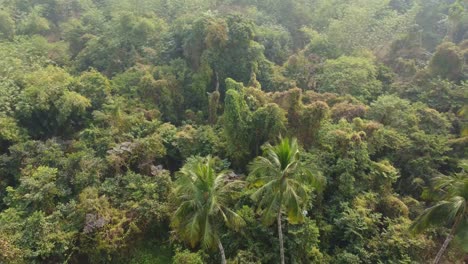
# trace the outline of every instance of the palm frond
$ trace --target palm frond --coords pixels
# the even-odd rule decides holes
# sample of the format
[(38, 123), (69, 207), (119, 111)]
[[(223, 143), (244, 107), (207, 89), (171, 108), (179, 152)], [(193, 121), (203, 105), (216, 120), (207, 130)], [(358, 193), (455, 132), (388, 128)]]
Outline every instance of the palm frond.
[(200, 219), (200, 214), (196, 214), (192, 217), (188, 219), (190, 219), (188, 223), (183, 227), (182, 234), (184, 234), (186, 238), (189, 242), (192, 247), (195, 247), (199, 239), (200, 235), (200, 223), (199, 225)]
[(468, 218), (465, 218), (460, 224), (457, 231), (457, 235), (456, 238), (464, 251), (468, 253)]
[(310, 169), (303, 166), (299, 166), (297, 169), (297, 173), (295, 174), (298, 181), (304, 184), (306, 184), (313, 188), (318, 192), (322, 192), (326, 184), (326, 180), (325, 177), (323, 177), (319, 171), (313, 171)]
[[(266, 206), (264, 210), (260, 210), (262, 214), (262, 220), (263, 224), (267, 225), (271, 225), (274, 221), (279, 210), (281, 210), (281, 205), (280, 193), (276, 192), (278, 193), (274, 193), (273, 198), (272, 196), (270, 200), (268, 200), (268, 206)], [(260, 207), (258, 208), (264, 208), (262, 207), (264, 206)]]
[(322, 190), (326, 180), (319, 174), (312, 173), (312, 171), (304, 167), (299, 158), (299, 147), (296, 139), (282, 138), (278, 144), (274, 146), (268, 145), (264, 148), (264, 156), (258, 157), (252, 161), (249, 165), (250, 174), (249, 179), (253, 187), (259, 188), (251, 195), (251, 199), (258, 203), (258, 209), (262, 214), (263, 221), (270, 224), (283, 205), (288, 215), (288, 220), (294, 223), (302, 221), (302, 204), (307, 197), (310, 190)]
[(178, 177), (175, 183), (174, 194), (174, 202), (178, 205), (171, 218), (171, 225), (182, 239), (186, 240), (193, 247), (199, 244), (206, 248), (211, 248), (216, 247), (218, 239), (217, 230), (219, 223), (225, 222), (228, 225), (236, 228), (243, 223), (243, 219), (234, 212), (228, 208), (229, 202), (239, 187), (244, 184), (240, 181), (232, 181), (228, 179), (227, 172), (217, 172), (214, 163), (214, 159), (209, 156), (205, 158), (190, 158), (178, 173)]
[(432, 225), (438, 225), (447, 224), (452, 221), (461, 213), (466, 210), (466, 201), (461, 197), (457, 196), (450, 199), (441, 201), (435, 205), (427, 209), (417, 218), (416, 218), (411, 227), (412, 230), (416, 232), (420, 232), (428, 227)]
[(296, 194), (296, 189), (294, 188), (290, 185), (289, 184), (283, 195), (284, 202), (286, 206), (287, 210), (288, 220), (292, 223), (298, 223), (302, 221), (303, 217), (301, 207), (300, 205), (302, 200), (300, 196)]
[(262, 202), (261, 201), (266, 193), (266, 195), (272, 194), (278, 191), (279, 191), (280, 187), (279, 186), (280, 182), (277, 178), (277, 180), (273, 180), (269, 182), (268, 182), (259, 188), (251, 195), (251, 199), (258, 202), (258, 201)]
[(216, 246), (217, 235), (213, 229), (211, 223), (209, 215), (205, 215), (203, 220), (203, 224), (201, 225), (203, 228), (203, 232), (202, 239), (201, 243), (204, 248), (215, 248)]
[(228, 227), (230, 227), (236, 230), (245, 225), (245, 222), (243, 218), (236, 213), (230, 209), (226, 207), (222, 207), (221, 206), (220, 211), (222, 214), (224, 220)]
[(265, 157), (258, 157), (252, 161), (249, 165), (248, 168), (250, 172), (250, 175), (257, 177), (260, 175), (263, 177), (276, 178), (281, 172), (279, 168), (281, 167)]

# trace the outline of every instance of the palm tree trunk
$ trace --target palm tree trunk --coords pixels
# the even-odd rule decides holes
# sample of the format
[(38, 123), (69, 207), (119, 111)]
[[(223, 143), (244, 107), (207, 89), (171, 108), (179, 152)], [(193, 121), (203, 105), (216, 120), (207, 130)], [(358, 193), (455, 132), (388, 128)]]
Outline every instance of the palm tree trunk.
[(280, 252), (281, 264), (285, 264), (284, 250), (283, 237), (282, 231), (281, 218), (281, 210), (278, 211), (277, 220), (278, 228), (278, 232), (280, 247)]
[(451, 241), (453, 239), (453, 235), (451, 234), (449, 234), (449, 235), (445, 240), (442, 246), (438, 252), (434, 260), (433, 264), (438, 264), (440, 261), (443, 254), (448, 246), (448, 245)]
[(218, 247), (220, 252), (221, 258), (221, 264), (226, 264), (226, 259), (224, 249), (222, 244), (219, 238), (218, 241)]
[(442, 246), (438, 252), (433, 262), (433, 264), (438, 264), (452, 239), (454, 238), (455, 232), (459, 224), (462, 217), (458, 216), (455, 221), (455, 222), (452, 227), (451, 231), (447, 238), (445, 240)]

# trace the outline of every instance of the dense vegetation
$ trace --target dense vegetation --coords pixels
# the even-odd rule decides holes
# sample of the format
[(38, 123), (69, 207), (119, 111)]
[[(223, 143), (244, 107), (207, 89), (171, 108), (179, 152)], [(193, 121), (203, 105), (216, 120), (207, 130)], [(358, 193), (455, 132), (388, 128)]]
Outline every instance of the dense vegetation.
[(232, 263), (426, 263), (430, 262), (461, 263), (468, 261), (468, 81), (468, 3), (459, 0), (43, 0), (0, 0), (0, 263)]

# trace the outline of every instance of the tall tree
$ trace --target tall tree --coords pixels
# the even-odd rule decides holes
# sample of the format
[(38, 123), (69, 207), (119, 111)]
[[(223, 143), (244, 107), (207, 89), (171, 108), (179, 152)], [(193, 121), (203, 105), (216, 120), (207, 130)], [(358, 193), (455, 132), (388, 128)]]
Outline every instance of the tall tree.
[(224, 101), (224, 105), (223, 124), (225, 137), (227, 142), (227, 152), (236, 167), (241, 167), (245, 165), (251, 157), (250, 154), (250, 145), (252, 141), (251, 126), (252, 128), (252, 115), (246, 102), (244, 99), (244, 88), (242, 84), (228, 78), (226, 81), (227, 90)]
[(381, 81), (377, 79), (378, 71), (373, 58), (359, 57), (343, 56), (336, 59), (330, 59), (324, 62), (323, 71), (318, 77), (319, 85), (318, 90), (321, 92), (328, 92), (337, 93), (341, 95), (349, 94), (363, 101), (375, 99), (374, 98), (382, 92), (382, 85)]
[(413, 230), (418, 232), (426, 228), (431, 225), (437, 225), (442, 226), (449, 223), (451, 224), (451, 230), (437, 254), (433, 262), (435, 264), (439, 263), (451, 240), (458, 235), (461, 240), (461, 245), (468, 245), (468, 236), (465, 235), (468, 231), (468, 175), (465, 171), (451, 176), (444, 176), (435, 178), (435, 189), (442, 193), (441, 200), (435, 205), (427, 209), (417, 218), (412, 226)]
[(223, 222), (228, 226), (236, 229), (240, 227), (244, 224), (244, 220), (235, 212), (229, 207), (229, 203), (234, 193), (236, 188), (243, 184), (241, 181), (233, 180), (229, 180), (227, 171), (217, 172), (215, 168), (215, 159), (210, 156), (206, 158), (192, 158), (181, 168), (179, 177), (176, 182), (174, 193), (177, 208), (174, 213), (172, 219), (172, 225), (179, 236), (193, 247), (199, 243), (206, 248), (213, 248), (217, 246), (221, 254), (222, 264), (226, 263), (224, 248), (220, 239), (219, 230)]
[(280, 247), (281, 264), (285, 263), (283, 236), (282, 229), (282, 213), (284, 209), (287, 214), (289, 222), (294, 223), (302, 222), (304, 217), (304, 202), (309, 193), (314, 189), (321, 189), (323, 181), (318, 175), (313, 173), (301, 163), (299, 147), (296, 139), (283, 138), (277, 146), (266, 145), (264, 155), (256, 158), (249, 166), (250, 174), (253, 179), (253, 185), (261, 186), (250, 197), (255, 201), (257, 201), (265, 224), (271, 224), (276, 217), (277, 222)]

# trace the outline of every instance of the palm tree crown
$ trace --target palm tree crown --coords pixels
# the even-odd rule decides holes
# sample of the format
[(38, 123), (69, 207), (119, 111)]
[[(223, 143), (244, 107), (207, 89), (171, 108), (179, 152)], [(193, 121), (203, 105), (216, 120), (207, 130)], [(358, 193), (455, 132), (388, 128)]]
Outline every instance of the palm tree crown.
[(440, 225), (452, 223), (453, 224), (458, 221), (459, 225), (468, 220), (468, 175), (466, 173), (459, 173), (452, 176), (444, 176), (435, 178), (435, 190), (439, 191), (442, 194), (441, 199), (437, 204), (425, 210), (415, 221), (412, 227), (414, 231), (421, 231), (431, 225)]
[(257, 157), (249, 166), (254, 186), (259, 186), (258, 190), (252, 195), (252, 199), (259, 202), (259, 208), (262, 209), (262, 216), (265, 223), (270, 224), (274, 221), (278, 211), (284, 208), (288, 216), (288, 220), (292, 223), (297, 223), (303, 221), (303, 212), (302, 208), (303, 202), (308, 196), (308, 194), (313, 188), (320, 189), (323, 184), (323, 179), (316, 174), (314, 174), (300, 162), (300, 153), (298, 144), (296, 139), (283, 138), (277, 146), (266, 145), (264, 152), (264, 156)]
[(435, 178), (434, 183), (435, 190), (441, 195), (441, 200), (435, 205), (427, 209), (416, 219), (411, 227), (413, 231), (419, 232), (432, 225), (436, 225), (443, 226), (449, 224), (451, 225), (451, 230), (435, 258), (434, 263), (439, 263), (448, 245), (454, 237), (458, 237), (460, 239), (460, 243), (467, 252), (468, 250), (468, 175), (465, 170), (452, 176), (444, 176)]
[(219, 231), (219, 227), (223, 223), (230, 227), (238, 228), (244, 224), (243, 219), (232, 210), (230, 209), (228, 205), (235, 191), (242, 183), (241, 181), (233, 181), (228, 179), (228, 175), (226, 171), (217, 173), (215, 169), (215, 162), (213, 158), (209, 156), (205, 158), (193, 158), (184, 165), (180, 171), (179, 177), (176, 181), (174, 193), (177, 206), (172, 218), (172, 224), (178, 235), (184, 240), (189, 242), (192, 247), (196, 246), (199, 242), (204, 247), (213, 249), (216, 245), (220, 246)]

